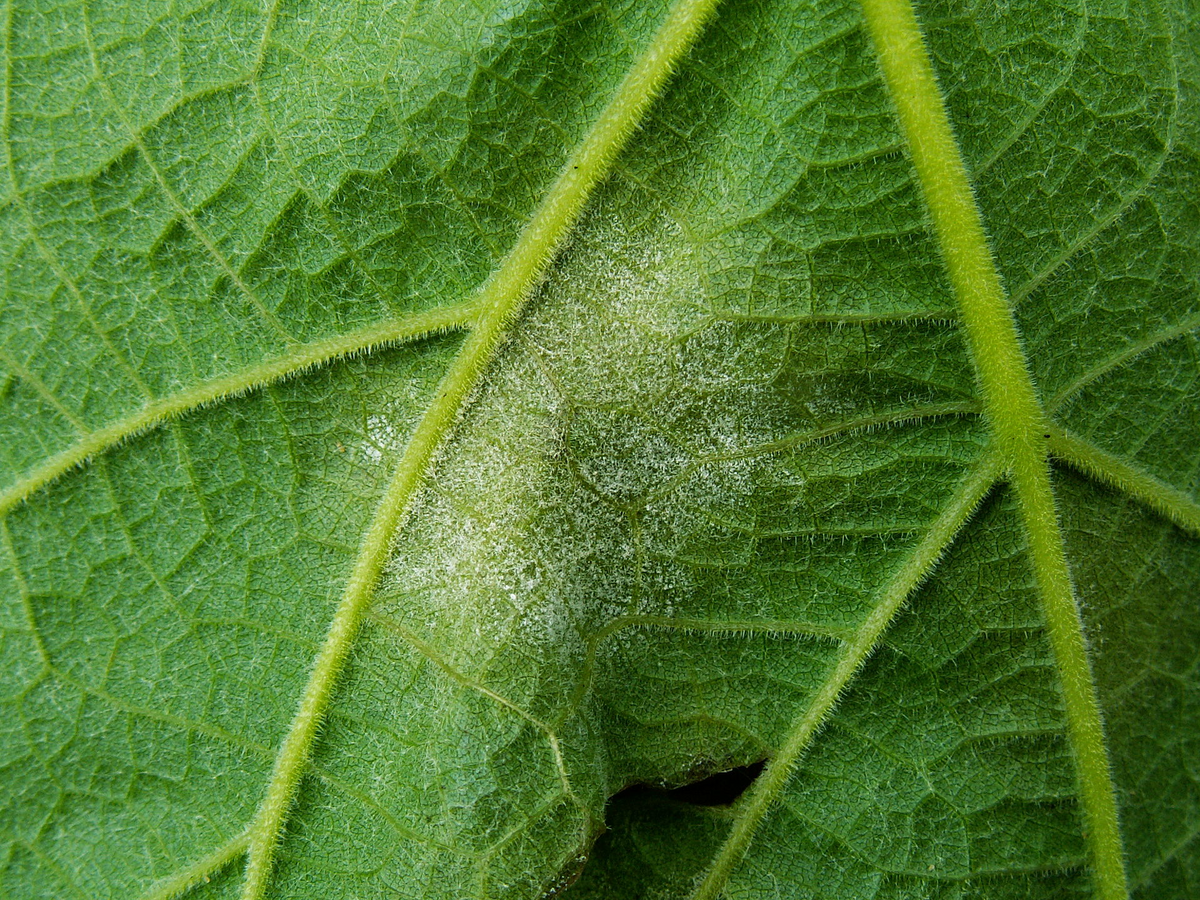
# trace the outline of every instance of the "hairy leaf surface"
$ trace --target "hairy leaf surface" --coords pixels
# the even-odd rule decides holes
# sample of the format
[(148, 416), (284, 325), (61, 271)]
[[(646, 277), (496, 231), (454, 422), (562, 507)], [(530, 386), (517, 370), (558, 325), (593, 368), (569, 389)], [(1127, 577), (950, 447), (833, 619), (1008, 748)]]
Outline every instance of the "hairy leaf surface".
[[(414, 2), (10, 0), (5, 16), (0, 253), (0, 898), (72, 898), (693, 898), (1196, 898), (1200, 889), (1200, 12), (1194, 1), (684, 0)], [(766, 760), (762, 776), (734, 802), (700, 806), (669, 789)]]

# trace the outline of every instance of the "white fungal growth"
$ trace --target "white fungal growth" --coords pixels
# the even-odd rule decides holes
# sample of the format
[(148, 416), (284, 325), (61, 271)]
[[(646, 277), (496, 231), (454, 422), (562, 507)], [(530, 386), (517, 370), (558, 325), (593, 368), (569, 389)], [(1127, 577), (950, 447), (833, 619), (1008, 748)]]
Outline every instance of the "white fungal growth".
[(377, 414), (373, 414), (367, 418), (367, 435), (361, 446), (362, 456), (370, 462), (375, 463), (381, 462), (385, 453), (391, 455), (402, 450), (405, 437), (391, 420), (389, 416)]
[[(566, 703), (569, 685), (586, 664), (591, 638), (621, 617), (690, 615), (705, 577), (692, 570), (722, 546), (730, 564), (749, 557), (754, 523), (751, 500), (764, 462), (741, 451), (779, 436), (761, 361), (786, 353), (787, 341), (772, 331), (739, 335), (705, 317), (698, 251), (666, 216), (645, 221), (634, 233), (602, 206), (585, 220), (562, 261), (550, 271), (535, 303), (444, 453), (403, 535), (385, 579), (377, 608), (407, 623), (454, 667), (519, 704), (535, 704), (547, 691)], [(386, 421), (371, 419), (370, 440), (388, 448), (396, 437)], [(722, 361), (732, 348), (755, 358), (732, 368)]]

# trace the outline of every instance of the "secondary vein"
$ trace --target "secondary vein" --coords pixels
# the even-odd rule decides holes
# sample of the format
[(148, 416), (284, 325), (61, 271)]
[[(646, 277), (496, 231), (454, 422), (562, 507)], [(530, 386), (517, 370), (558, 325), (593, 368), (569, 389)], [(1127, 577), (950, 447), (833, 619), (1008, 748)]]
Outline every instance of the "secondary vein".
[(745, 853), (763, 818), (782, 792), (801, 757), (842, 693), (877, 645), (881, 637), (909, 596), (928, 575), (995, 482), (1002, 469), (1002, 457), (990, 450), (964, 481), (905, 561), (884, 586), (877, 603), (842, 649), (834, 668), (789, 730), (782, 746), (756, 781), (729, 834), (690, 900), (716, 900)]
[(343, 335), (296, 346), (284, 355), (240, 371), (216, 378), (147, 404), (132, 414), (99, 429), (85, 433), (80, 440), (36, 467), (17, 482), (0, 492), (0, 517), (73, 468), (102, 452), (163, 422), (223, 399), (238, 396), (336, 359), (470, 325), (478, 312), (477, 303), (468, 302), (379, 323)]
[(156, 883), (140, 900), (174, 900), (201, 883), (207, 883), (212, 877), (245, 853), (248, 843), (248, 833), (242, 832), (206, 856)]
[(910, 0), (861, 0), (885, 80), (893, 98), (961, 312), (991, 428), (1007, 461), (1020, 506), (1033, 568), (1059, 673), (1097, 889), (1102, 900), (1126, 900), (1128, 894), (1115, 796), (1097, 697), (1080, 613), (1071, 582), (1051, 484), (1046, 421), (1019, 338), (1013, 310), (1005, 294), (986, 237), (981, 217)]
[(681, 0), (673, 5), (649, 46), (643, 51), (561, 171), (503, 263), (482, 288), (480, 298), (481, 318), (441, 381), (433, 401), (416, 428), (369, 526), (351, 575), (277, 758), (262, 802), (250, 827), (249, 854), (242, 900), (261, 900), (272, 875), (276, 849), (314, 740), (384, 564), (394, 536), (433, 461), (522, 308), (578, 218), (596, 185), (607, 175), (614, 160), (715, 9), (718, 0)]
[(1143, 504), (1194, 535), (1200, 536), (1200, 504), (1185, 493), (1132, 464), (1053, 423), (1048, 428), (1050, 439), (1049, 447), (1054, 456), (1083, 473)]

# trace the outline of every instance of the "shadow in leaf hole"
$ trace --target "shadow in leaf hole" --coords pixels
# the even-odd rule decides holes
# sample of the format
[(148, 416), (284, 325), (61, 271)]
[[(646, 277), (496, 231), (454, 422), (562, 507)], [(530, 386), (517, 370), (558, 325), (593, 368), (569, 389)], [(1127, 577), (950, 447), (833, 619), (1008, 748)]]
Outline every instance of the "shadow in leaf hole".
[(765, 759), (753, 764), (714, 774), (702, 780), (672, 789), (666, 789), (640, 784), (629, 787), (615, 796), (612, 802), (617, 802), (617, 798), (628, 799), (628, 795), (643, 792), (658, 794), (668, 799), (696, 806), (728, 806), (741, 796), (761, 773), (765, 765)]
[(687, 896), (696, 877), (703, 872), (728, 833), (733, 820), (730, 805), (742, 796), (764, 769), (765, 761), (711, 775), (703, 780), (672, 789), (636, 784), (611, 797), (606, 812), (606, 831), (598, 839), (581, 870), (574, 870), (549, 895), (562, 900), (645, 900)]

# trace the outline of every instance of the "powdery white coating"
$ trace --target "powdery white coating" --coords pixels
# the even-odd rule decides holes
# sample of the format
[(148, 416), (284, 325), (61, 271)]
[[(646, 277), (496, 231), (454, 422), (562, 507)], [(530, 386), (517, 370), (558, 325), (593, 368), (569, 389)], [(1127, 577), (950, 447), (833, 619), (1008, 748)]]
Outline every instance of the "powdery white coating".
[(637, 412), (648, 404), (655, 420), (679, 419), (681, 410), (668, 410), (679, 339), (698, 322), (679, 313), (699, 291), (689, 249), (678, 228), (662, 216), (635, 235), (623, 235), (619, 221), (601, 208), (583, 226), (568, 263), (551, 272), (519, 339), (506, 349), (493, 378), (439, 464), (388, 570), (377, 608), (410, 624), (472, 678), (494, 678), (501, 693), (517, 702), (531, 700), (541, 676), (512, 669), (512, 649), (544, 666), (558, 678), (582, 664), (587, 638), (619, 616), (645, 611), (648, 600), (640, 592), (638, 528), (621, 498), (641, 498), (681, 472), (695, 456), (675, 423), (656, 439), (628, 426), (635, 420), (651, 426)]
[(581, 224), (568, 257), (548, 274), (538, 300), (441, 459), (385, 574), (376, 610), (407, 625), (457, 670), (538, 715), (565, 711), (558, 685), (573, 682), (589, 663), (592, 642), (612, 624), (629, 617), (667, 618), (691, 612), (707, 590), (705, 570), (713, 564), (746, 564), (754, 555), (756, 494), (777, 466), (766, 446), (793, 430), (795, 416), (781, 408), (773, 372), (785, 365), (791, 338), (786, 326), (756, 325), (747, 330), (708, 318), (700, 252), (667, 215), (650, 216), (632, 233), (607, 209), (623, 200), (618, 185)]
[[(570, 253), (549, 272), (530, 313), (440, 460), (388, 568), (377, 609), (412, 628), (466, 676), (486, 683), (516, 704), (568, 703), (557, 687), (588, 665), (589, 642), (622, 618), (710, 615), (713, 567), (747, 567), (754, 561), (763, 536), (814, 535), (826, 518), (842, 514), (841, 470), (883, 477), (894, 456), (883, 448), (875, 459), (856, 443), (837, 449), (838, 429), (822, 432), (827, 423), (877, 415), (873, 407), (839, 389), (841, 372), (885, 351), (856, 328), (818, 332), (787, 322), (734, 322), (712, 318), (703, 277), (704, 255), (667, 214), (648, 215), (631, 231), (609, 209), (626, 200), (619, 184), (609, 187), (574, 237)], [(766, 609), (754, 583), (732, 583), (740, 614)], [(383, 443), (392, 436), (382, 424), (371, 422)]]
[(362, 456), (374, 464), (382, 461), (385, 452), (389, 455), (402, 451), (405, 436), (390, 420), (386, 415), (374, 414), (367, 418), (367, 439), (362, 442), (361, 448)]
[[(622, 698), (622, 671), (662, 681), (658, 720), (695, 721), (695, 736), (654, 778), (678, 779), (705, 760), (741, 758), (751, 752), (717, 724), (730, 714), (715, 671), (689, 689), (686, 645), (724, 635), (736, 645), (779, 628), (805, 635), (807, 665), (823, 666), (836, 636), (854, 627), (870, 606), (869, 588), (831, 570), (830, 557), (871, 564), (892, 552), (877, 539), (822, 535), (825, 524), (843, 517), (868, 534), (882, 518), (871, 513), (873, 483), (888, 491), (895, 457), (942, 451), (924, 438), (863, 441), (868, 428), (895, 425), (887, 409), (912, 407), (907, 393), (927, 362), (887, 357), (887, 336), (787, 321), (737, 322), (715, 316), (708, 295), (705, 254), (666, 213), (648, 213), (631, 229), (610, 211), (629, 201), (618, 182), (609, 186), (579, 227), (568, 251), (547, 275), (533, 304), (435, 466), (394, 551), (373, 608), (377, 614), (404, 626), (455, 674), (559, 734), (561, 729), (580, 728), (593, 744), (576, 748), (561, 731), (565, 758), (606, 748), (577, 776), (602, 793), (642, 768), (656, 728), (633, 697)], [(899, 389), (863, 396), (846, 393), (840, 380), (870, 357), (903, 371)], [(647, 729), (625, 746), (610, 746), (603, 718), (614, 711)], [(678, 642), (675, 667), (653, 656), (663, 641)], [(850, 507), (845, 487), (851, 479), (871, 503)], [(901, 519), (919, 521), (932, 511), (916, 503)], [(954, 484), (954, 469), (943, 466), (946, 485)]]

